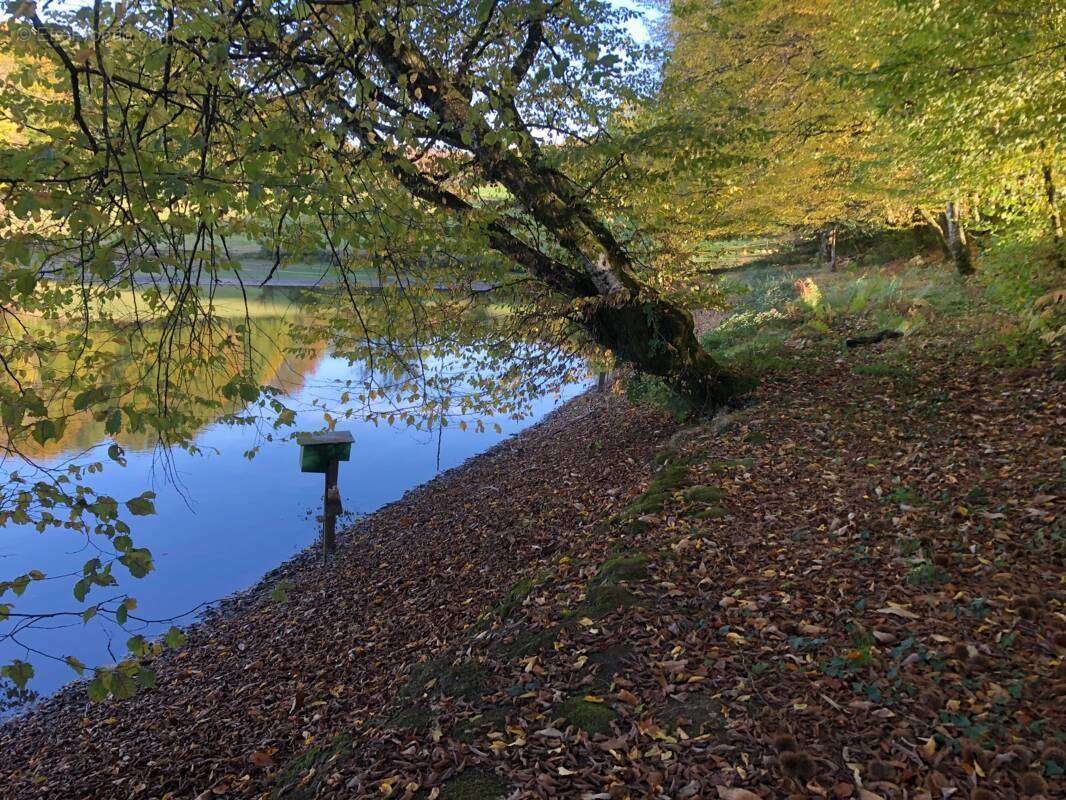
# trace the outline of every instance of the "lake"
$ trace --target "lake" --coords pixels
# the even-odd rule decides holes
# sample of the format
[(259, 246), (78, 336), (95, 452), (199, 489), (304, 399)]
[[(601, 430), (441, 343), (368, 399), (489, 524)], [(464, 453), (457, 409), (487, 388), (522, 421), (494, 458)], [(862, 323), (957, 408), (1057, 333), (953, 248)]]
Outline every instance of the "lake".
[[(156, 569), (138, 581), (118, 569), (119, 586), (91, 590), (87, 605), (128, 592), (138, 600), (136, 615), (157, 620), (171, 617), (253, 586), (264, 574), (317, 541), (324, 476), (299, 472), (299, 446), (288, 438), (292, 431), (323, 428), (322, 398), (331, 398), (331, 409), (343, 405), (340, 395), (367, 369), (322, 349), (317, 355), (274, 359), (263, 382), (275, 387), (286, 406), (296, 411), (295, 425), (280, 434), (268, 425), (206, 424), (195, 433), (193, 451), (159, 448), (145, 437), (122, 440), (127, 465), (110, 462), (105, 453), (113, 438), (104, 433), (103, 424), (88, 417), (80, 424), (68, 424), (64, 437), (38, 456), (41, 467), (57, 467), (69, 460), (104, 462), (104, 469), (88, 481), (96, 492), (123, 500), (148, 489), (156, 491), (155, 516), (131, 517), (135, 545), (151, 549)], [(375, 424), (358, 415), (338, 421), (337, 428), (351, 430), (355, 438), (350, 461), (340, 464), (339, 484), (346, 513), (365, 514), (401, 497), (405, 492), (524, 429), (585, 388), (586, 383), (573, 383), (527, 401), (527, 415), (480, 416), (484, 426), (460, 426), (461, 414), (456, 414), (448, 426), (421, 430), (401, 424)], [(14, 599), (18, 613), (81, 611), (86, 607), (75, 600), (71, 588), (85, 561), (100, 554), (90, 536), (51, 527), (41, 534), (30, 526), (0, 527), (0, 577), (9, 578), (34, 569), (44, 571), (47, 579), (31, 583), (22, 597)], [(44, 696), (77, 677), (67, 665), (33, 652), (75, 657), (88, 666), (108, 664), (124, 657), (128, 637), (137, 632), (151, 638), (171, 625), (121, 628), (100, 616), (85, 624), (69, 617), (18, 634), (19, 643), (0, 640), (0, 664), (18, 658), (32, 662), (36, 673), (28, 687)], [(428, 364), (430, 371), (460, 370), (464, 359), (461, 353), (452, 365), (439, 359)], [(15, 469), (32, 479), (25, 465), (7, 461), (0, 473)], [(451, 392), (473, 389), (461, 382), (447, 384)], [(0, 624), (0, 635), (12, 631), (13, 619)], [(185, 616), (177, 624), (191, 623), (196, 616)], [(259, 448), (252, 459), (244, 454), (253, 447)]]

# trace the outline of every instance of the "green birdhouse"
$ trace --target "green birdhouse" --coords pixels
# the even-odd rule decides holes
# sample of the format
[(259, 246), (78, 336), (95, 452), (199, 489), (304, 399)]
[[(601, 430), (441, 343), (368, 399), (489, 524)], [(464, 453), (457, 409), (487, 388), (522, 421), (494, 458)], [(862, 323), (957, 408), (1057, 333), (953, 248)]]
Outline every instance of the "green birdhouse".
[(298, 434), (296, 438), (300, 448), (300, 466), (302, 472), (319, 473), (327, 473), (332, 462), (346, 461), (350, 459), (351, 449), (354, 439), (351, 433), (347, 431), (332, 431), (332, 432), (308, 434)]

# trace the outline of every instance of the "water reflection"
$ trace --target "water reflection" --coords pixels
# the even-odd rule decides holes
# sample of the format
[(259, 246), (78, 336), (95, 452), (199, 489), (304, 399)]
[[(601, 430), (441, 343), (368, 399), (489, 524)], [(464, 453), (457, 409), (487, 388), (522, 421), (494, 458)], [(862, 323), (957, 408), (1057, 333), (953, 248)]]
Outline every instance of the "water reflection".
[[(293, 430), (320, 430), (328, 416), (356, 436), (351, 461), (341, 466), (339, 483), (346, 511), (368, 513), (528, 425), (584, 388), (579, 382), (529, 398), (528, 415), (523, 420), (508, 412), (464, 419), (457, 398), (483, 388), (467, 367), (484, 362), (485, 354), (473, 346), (449, 356), (422, 355), (421, 393), (435, 391), (438, 409), (452, 399), (450, 424), (403, 425), (403, 401), (394, 396), (358, 397), (373, 369), (367, 361), (337, 356), (328, 342), (310, 340), (301, 330), (303, 310), (287, 291), (257, 295), (255, 319), (235, 313), (232, 324), (212, 335), (244, 335), (248, 362), (182, 374), (182, 390), (169, 397), (167, 413), (184, 420), (183, 448), (162, 448), (152, 425), (107, 434), (107, 415), (91, 409), (72, 410), (69, 399), (55, 401), (65, 421), (60, 438), (38, 445), (26, 441), (23, 448), (40, 470), (53, 469), (71, 461), (104, 463), (103, 470), (91, 478), (94, 492), (122, 499), (153, 488), (157, 514), (135, 519), (135, 544), (151, 549), (156, 569), (140, 581), (120, 573), (120, 586), (92, 590), (89, 603), (128, 592), (137, 598), (139, 616), (164, 619), (253, 585), (262, 575), (316, 540), (322, 476), (299, 473), (297, 445), (289, 438)], [(30, 525), (0, 528), (0, 578), (40, 569), (49, 577), (32, 583), (18, 600), (18, 612), (35, 613), (84, 609), (71, 595), (71, 587), (87, 559), (112, 557), (103, 538), (53, 527), (39, 533)], [(99, 616), (86, 624), (66, 619), (19, 632), (17, 640), (0, 641), (0, 664), (17, 657), (33, 662), (36, 672), (31, 688), (47, 694), (73, 678), (70, 667), (33, 652), (75, 657), (89, 666), (122, 659), (130, 632)], [(251, 373), (254, 381), (276, 390), (269, 402), (292, 414), (290, 427), (277, 428), (248, 401), (222, 391), (236, 369)], [(145, 368), (133, 335), (108, 339), (102, 369), (125, 372)], [(132, 413), (159, 414), (153, 394), (129, 398)], [(114, 441), (124, 448), (125, 467), (109, 461), (105, 452)], [(9, 461), (1, 467), (9, 475), (15, 468), (32, 481), (32, 468)], [(135, 631), (149, 636), (166, 629), (166, 624)], [(14, 621), (0, 622), (0, 635), (11, 632)], [(395, 426), (385, 423), (390, 408), (398, 415)], [(383, 414), (369, 420), (368, 406)]]

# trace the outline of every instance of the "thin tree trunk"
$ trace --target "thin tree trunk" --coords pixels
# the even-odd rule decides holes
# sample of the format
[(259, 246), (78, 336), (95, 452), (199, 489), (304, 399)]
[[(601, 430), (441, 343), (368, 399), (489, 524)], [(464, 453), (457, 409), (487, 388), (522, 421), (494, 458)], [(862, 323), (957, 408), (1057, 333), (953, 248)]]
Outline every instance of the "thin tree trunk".
[(834, 273), (837, 269), (837, 237), (838, 233), (835, 227), (831, 229), (829, 236), (829, 249), (830, 247), (829, 257), (830, 271)]
[(1064, 243), (1064, 234), (1062, 217), (1058, 202), (1056, 188), (1053, 178), (1053, 173), (1051, 163), (1045, 163), (1042, 170), (1045, 192), (1050, 211), (1050, 226), (1055, 252), (1054, 257), (1056, 265), (1060, 268), (1066, 268), (1066, 243)]
[(829, 261), (829, 242), (828, 231), (824, 229), (820, 232), (819, 239), (818, 266), (821, 267), (825, 266)]
[(947, 241), (957, 272), (961, 275), (971, 275), (974, 270), (966, 238), (965, 229), (960, 220), (958, 206), (955, 201), (948, 201), (945, 210), (945, 216), (947, 232)]
[(918, 207), (915, 211), (919, 216), (936, 234), (945, 258), (949, 258), (952, 256), (951, 249), (945, 234), (944, 228), (934, 215), (924, 208)]

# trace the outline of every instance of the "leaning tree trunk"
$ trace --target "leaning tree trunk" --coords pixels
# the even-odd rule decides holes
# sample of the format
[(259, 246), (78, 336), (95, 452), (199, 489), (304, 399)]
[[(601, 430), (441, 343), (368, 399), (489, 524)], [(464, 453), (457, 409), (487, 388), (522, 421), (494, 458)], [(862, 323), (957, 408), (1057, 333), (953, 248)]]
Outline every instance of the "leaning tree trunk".
[(926, 208), (918, 207), (916, 213), (935, 233), (942, 249), (945, 258), (951, 258), (952, 254), (950, 246), (946, 235), (944, 226)]
[[(371, 45), (389, 74), (404, 77), (405, 91), (415, 91), (438, 118), (439, 136), (451, 143), (462, 143), (482, 176), (505, 187), (526, 212), (554, 239), (556, 247), (535, 247), (499, 219), (487, 223), (486, 232), (491, 246), (579, 308), (580, 319), (595, 341), (638, 369), (659, 376), (697, 409), (708, 410), (721, 405), (740, 388), (739, 380), (723, 368), (699, 345), (691, 316), (636, 279), (636, 265), (608, 225), (588, 203), (584, 192), (549, 162), (523, 121), (511, 94), (490, 93), (502, 106), (502, 118), (512, 120), (515, 146), (496, 134), (483, 111), (474, 104), (468, 74), (449, 75), (425, 58), (415, 45), (391, 31), (379, 31)], [(388, 158), (398, 179), (415, 195), (461, 213), (476, 214), (475, 207), (394, 150)], [(532, 59), (543, 43), (543, 28), (536, 20), (530, 25), (525, 46), (510, 70), (517, 86), (532, 64)]]
[(959, 216), (959, 210), (956, 202), (950, 200), (945, 207), (946, 235), (948, 244), (957, 272), (961, 275), (968, 275), (973, 274), (974, 270), (966, 238), (965, 230)]

